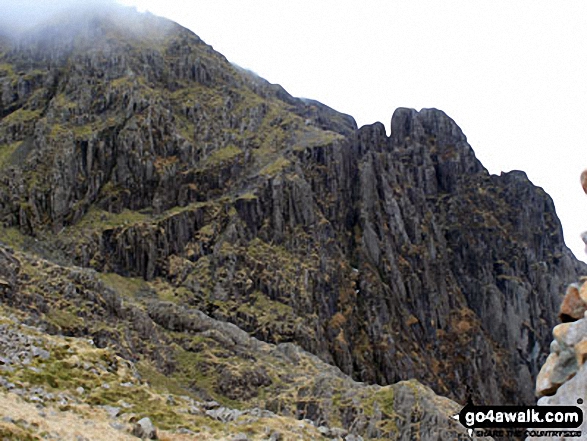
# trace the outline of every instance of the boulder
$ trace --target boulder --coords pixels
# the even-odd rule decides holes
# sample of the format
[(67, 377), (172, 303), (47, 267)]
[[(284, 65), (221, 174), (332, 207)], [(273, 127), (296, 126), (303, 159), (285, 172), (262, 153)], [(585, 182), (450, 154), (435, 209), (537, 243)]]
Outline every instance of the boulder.
[(139, 438), (144, 439), (154, 440), (158, 439), (156, 428), (148, 417), (144, 417), (135, 424), (132, 431), (132, 435), (133, 435)]
[(559, 318), (563, 323), (575, 321), (583, 318), (584, 314), (587, 309), (587, 305), (583, 299), (576, 284), (573, 284), (568, 287), (559, 312)]

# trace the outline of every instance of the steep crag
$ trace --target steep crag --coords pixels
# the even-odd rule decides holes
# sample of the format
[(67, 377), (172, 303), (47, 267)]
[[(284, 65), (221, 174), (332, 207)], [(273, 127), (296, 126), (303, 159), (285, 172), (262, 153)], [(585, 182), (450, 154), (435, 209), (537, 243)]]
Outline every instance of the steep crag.
[[(544, 358), (562, 287), (586, 271), (566, 247), (551, 198), (518, 170), (491, 176), (475, 156), (459, 126), (440, 110), (397, 109), (393, 114), (390, 137), (381, 123), (357, 128), (353, 119), (314, 101), (292, 98), (285, 90), (233, 65), (188, 30), (159, 18), (132, 12), (77, 16), (76, 27), (47, 27), (7, 45), (0, 54), (0, 207), (1, 241), (60, 263), (93, 269), (109, 277), (122, 276), (151, 289), (132, 290), (138, 301), (155, 298), (200, 311), (216, 320), (232, 323), (259, 340), (273, 344), (294, 343), (359, 381), (382, 385), (415, 378), (442, 395), (464, 402), (470, 393), (478, 403), (532, 403), (533, 383)], [(116, 347), (119, 354), (131, 359), (141, 339), (92, 325), (67, 328), (73, 336), (88, 336)], [(170, 331), (183, 332), (187, 324), (163, 322), (157, 311), (139, 308), (118, 319), (135, 320), (143, 314)], [(140, 349), (166, 374), (177, 368), (164, 355)], [(8, 304), (28, 310), (41, 299), (4, 296)], [(151, 324), (137, 335), (160, 340)], [(266, 386), (262, 377), (251, 380), (256, 387)]]

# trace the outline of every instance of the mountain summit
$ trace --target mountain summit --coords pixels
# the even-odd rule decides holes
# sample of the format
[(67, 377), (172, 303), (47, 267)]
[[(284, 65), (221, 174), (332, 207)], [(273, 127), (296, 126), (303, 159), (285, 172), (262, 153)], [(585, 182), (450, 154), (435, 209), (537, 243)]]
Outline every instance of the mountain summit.
[[(166, 376), (167, 389), (238, 405), (251, 404), (279, 413), (330, 425), (336, 423), (352, 433), (376, 437), (413, 429), (395, 424), (416, 408), (402, 406), (415, 397), (405, 390), (406, 402), (358, 401), (333, 387), (332, 379), (301, 385), (303, 366), (337, 366), (335, 377), (356, 387), (343, 373), (358, 381), (383, 386), (413, 378), (453, 400), (495, 404), (533, 403), (533, 384), (545, 355), (563, 287), (585, 270), (566, 247), (551, 198), (518, 170), (495, 177), (481, 165), (457, 124), (439, 109), (396, 109), (388, 138), (381, 122), (358, 129), (354, 119), (315, 101), (293, 98), (285, 90), (233, 65), (189, 30), (163, 19), (122, 9), (58, 19), (2, 46), (0, 57), (0, 240), (4, 243), (7, 265), (0, 274), (7, 286), (0, 298), (5, 307), (23, 312), (50, 334), (91, 338), (99, 348), (108, 348), (127, 361), (140, 363), (154, 380)], [(376, 430), (353, 412), (365, 412), (390, 422)], [(281, 358), (296, 374), (296, 381), (277, 370)], [(284, 389), (288, 381), (300, 386), (296, 392)], [(260, 362), (271, 356), (270, 368)]]

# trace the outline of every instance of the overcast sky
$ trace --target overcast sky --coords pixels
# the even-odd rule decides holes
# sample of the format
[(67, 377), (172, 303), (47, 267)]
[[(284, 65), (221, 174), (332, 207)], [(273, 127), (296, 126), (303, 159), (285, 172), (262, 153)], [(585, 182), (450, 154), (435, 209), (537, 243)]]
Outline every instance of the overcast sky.
[[(587, 198), (580, 188), (578, 175), (587, 165), (587, 3), (583, 0), (546, 1), (538, 0), (373, 0), (367, 1), (335, 0), (188, 0), (120, 0), (120, 2), (167, 17), (189, 28), (233, 62), (254, 71), (271, 82), (280, 84), (293, 95), (316, 99), (338, 110), (352, 115), (360, 125), (381, 121), (387, 126), (396, 107), (434, 107), (444, 110), (462, 128), (477, 156), (492, 174), (517, 169), (524, 170), (533, 183), (544, 188), (553, 198), (564, 228), (566, 242), (579, 258), (586, 260), (579, 234), (587, 228)], [(52, 9), (79, 2), (72, 0), (37, 2), (30, 0), (0, 0), (0, 13), (23, 10), (25, 4), (33, 5), (38, 17), (45, 15), (42, 5)], [(28, 24), (35, 15), (27, 12), (24, 21)], [(94, 3), (108, 3), (114, 0), (90, 0)], [(13, 21), (23, 20), (23, 14), (17, 15)]]

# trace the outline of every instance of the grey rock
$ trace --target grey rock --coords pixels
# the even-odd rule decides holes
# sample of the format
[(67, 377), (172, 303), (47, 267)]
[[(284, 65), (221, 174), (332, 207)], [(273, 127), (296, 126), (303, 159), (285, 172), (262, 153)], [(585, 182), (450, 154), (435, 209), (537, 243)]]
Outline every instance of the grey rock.
[(271, 418), (276, 416), (276, 414), (275, 413), (265, 409), (255, 408), (251, 408), (253, 409), (247, 409), (243, 411), (244, 416), (245, 415), (249, 415), (258, 418)]
[[(120, 423), (116, 422), (110, 422), (109, 425), (116, 430), (120, 431), (124, 431), (126, 430), (126, 426)], [(138, 436), (137, 434), (136, 436)]]
[[(546, 396), (539, 399), (537, 404), (540, 406), (554, 406), (559, 405), (576, 406), (580, 408), (585, 416), (587, 409), (587, 365), (583, 365), (583, 367), (577, 371), (576, 375), (560, 386), (554, 395), (550, 396)], [(587, 420), (583, 419), (582, 425), (575, 430), (580, 430), (583, 434), (587, 433)], [(575, 437), (567, 437), (559, 436), (551, 439), (559, 441), (578, 439)], [(537, 441), (545, 437), (528, 437), (526, 441)], [(547, 430), (571, 430), (569, 429), (562, 429), (550, 428)], [(578, 404), (578, 399), (582, 400), (581, 404)], [(543, 429), (534, 429), (538, 431)]]
[(348, 433), (349, 432), (345, 429), (337, 427), (334, 427), (330, 428), (327, 436), (338, 439), (339, 438), (344, 438)]
[(206, 409), (205, 414), (212, 418), (225, 423), (230, 422), (235, 420), (243, 414), (243, 412), (235, 409), (231, 409), (224, 407), (218, 407), (218, 408), (207, 410)]
[(136, 436), (143, 439), (158, 439), (157, 433), (156, 429), (149, 418), (145, 417), (138, 421), (135, 425), (132, 430), (132, 435)]
[(194, 415), (200, 415), (204, 412), (197, 406), (194, 405), (190, 406), (189, 405), (188, 412), (189, 414)]
[(323, 426), (319, 426), (317, 429), (320, 434), (324, 436), (329, 436), (330, 434), (330, 429), (327, 427)]
[(209, 401), (203, 404), (204, 409), (214, 409), (220, 407), (220, 405), (218, 402), (214, 401)]
[(107, 405), (102, 406), (102, 407), (108, 414), (110, 418), (115, 418), (119, 416), (121, 411), (122, 410), (118, 407), (111, 406)]
[(33, 346), (32, 349), (32, 353), (33, 357), (37, 357), (46, 360), (50, 358), (50, 354), (47, 350)]

